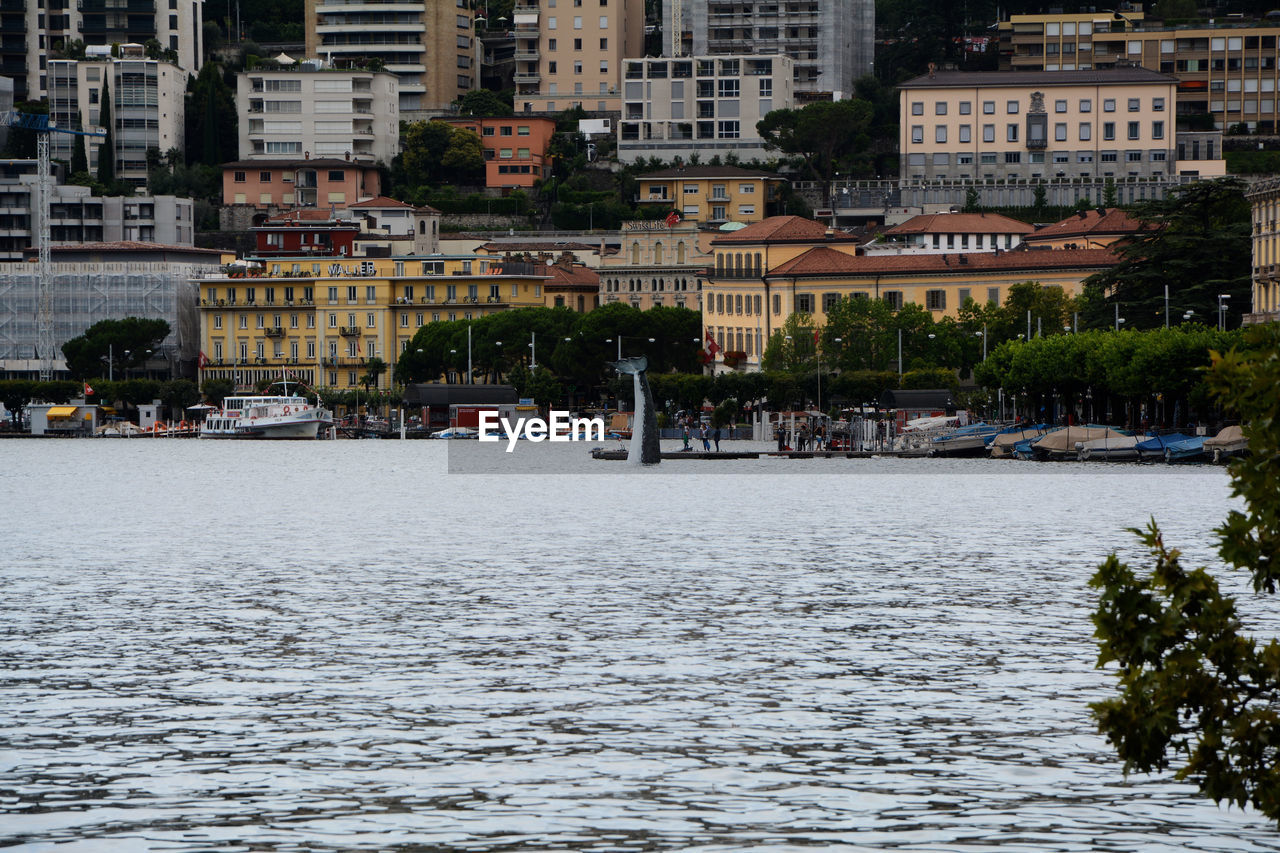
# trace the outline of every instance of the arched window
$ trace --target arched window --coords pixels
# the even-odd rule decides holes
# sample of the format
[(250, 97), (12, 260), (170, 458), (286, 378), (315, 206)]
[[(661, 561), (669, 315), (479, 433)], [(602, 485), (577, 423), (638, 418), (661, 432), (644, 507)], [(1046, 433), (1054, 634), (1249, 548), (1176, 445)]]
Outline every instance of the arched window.
[(684, 241), (680, 241), (677, 246), (677, 263), (682, 264), (686, 263), (686, 249)]
[(740, 278), (743, 274), (743, 257), (741, 253), (736, 253), (735, 258), (735, 263), (736, 275)]
[(724, 253), (717, 253), (716, 260), (716, 269), (718, 278), (724, 274)]
[(762, 258), (761, 253), (757, 252), (754, 256), (754, 273), (757, 277), (762, 275)]
[(640, 245), (638, 241), (632, 243), (631, 252), (631, 263), (638, 265), (640, 262)]
[(661, 264), (664, 262), (662, 242), (655, 242), (654, 247), (654, 264)]
[(424, 235), (426, 234), (426, 221), (426, 219), (419, 220), (419, 234)]

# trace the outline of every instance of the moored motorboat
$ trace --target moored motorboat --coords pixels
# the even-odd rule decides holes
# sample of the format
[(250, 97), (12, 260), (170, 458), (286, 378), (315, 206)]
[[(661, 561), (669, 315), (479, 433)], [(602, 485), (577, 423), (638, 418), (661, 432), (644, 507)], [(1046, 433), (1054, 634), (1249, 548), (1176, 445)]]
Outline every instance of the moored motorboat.
[(1078, 442), (1076, 446), (1078, 460), (1083, 461), (1135, 461), (1140, 457), (1136, 446), (1143, 437), (1131, 435), (1105, 436)]
[[(1170, 445), (1193, 439), (1194, 437), (1177, 432), (1150, 436), (1138, 442), (1136, 446), (1139, 458), (1143, 460), (1161, 460), (1166, 458), (1166, 451)], [(1203, 444), (1203, 436), (1199, 442)]]
[(1037, 425), (1028, 427), (1015, 427), (1007, 429), (995, 435), (988, 444), (990, 458), (1018, 458), (1017, 449), (1019, 445), (1025, 444), (1029, 450), (1030, 443), (1037, 439), (1045, 433), (1044, 425)]
[(1035, 459), (1041, 461), (1057, 461), (1077, 458), (1077, 444), (1103, 438), (1120, 438), (1125, 434), (1109, 427), (1088, 425), (1084, 426), (1070, 425), (1047, 433), (1034, 441), (1031, 445), (1031, 450)]
[(1185, 463), (1202, 461), (1205, 457), (1205, 446), (1206, 439), (1203, 435), (1194, 437), (1187, 437), (1179, 441), (1170, 442), (1165, 446), (1164, 457), (1166, 463)]
[(952, 431), (933, 437), (929, 445), (928, 456), (980, 456), (987, 455), (988, 444), (999, 431), (998, 426), (981, 423), (956, 428)]
[(1240, 425), (1233, 425), (1224, 428), (1216, 435), (1204, 442), (1203, 449), (1212, 459), (1215, 463), (1224, 462), (1230, 458), (1245, 455), (1248, 451), (1248, 442)]

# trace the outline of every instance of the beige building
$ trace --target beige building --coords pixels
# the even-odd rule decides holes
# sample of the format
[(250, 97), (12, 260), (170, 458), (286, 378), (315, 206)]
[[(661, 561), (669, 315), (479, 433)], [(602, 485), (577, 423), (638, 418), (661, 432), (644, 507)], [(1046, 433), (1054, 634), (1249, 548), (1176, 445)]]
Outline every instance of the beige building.
[[(75, 128), (78, 124), (99, 127), (104, 93), (110, 96), (115, 169), (118, 178), (140, 187), (146, 187), (148, 177), (147, 150), (153, 148), (162, 153), (184, 149), (184, 131), (186, 72), (170, 62), (146, 59), (141, 46), (127, 45), (122, 50), (123, 58), (102, 57), (79, 61), (55, 60), (48, 63), (48, 81), (53, 120), (61, 126)], [(73, 145), (85, 144), (90, 172), (96, 174), (103, 144), (101, 138), (51, 134), (50, 153), (53, 158), (71, 160)]]
[(621, 231), (621, 252), (603, 259), (599, 271), (600, 303), (624, 302), (642, 310), (658, 305), (678, 306), (700, 311), (702, 283), (708, 266), (713, 260), (712, 256), (699, 250), (699, 229), (692, 223), (681, 222), (670, 228), (661, 220), (641, 220), (623, 223)]
[(1280, 217), (1280, 178), (1273, 177), (1253, 184), (1245, 195), (1252, 205), (1252, 301), (1251, 312), (1244, 315), (1243, 323), (1280, 322), (1280, 228), (1276, 225)]
[(997, 249), (1009, 250), (1018, 247), (1026, 236), (1036, 230), (1032, 225), (994, 213), (939, 213), (919, 215), (887, 229), (874, 241), (863, 245), (860, 250), (866, 255), (947, 253), (991, 251)]
[(1116, 12), (1102, 11), (1087, 14), (1015, 15), (1000, 25), (1000, 60), (1002, 69), (1056, 71), (1104, 69), (1135, 65), (1178, 78), (1175, 113), (1178, 129), (1224, 129), (1239, 123), (1272, 133), (1277, 127), (1277, 71), (1279, 26), (1259, 26), (1257, 21), (1230, 16), (1211, 19), (1202, 26), (1165, 27), (1162, 21), (1147, 21), (1139, 4), (1121, 4)]
[(771, 157), (755, 126), (771, 110), (795, 107), (792, 73), (794, 61), (786, 55), (760, 56), (743, 54), (734, 56), (625, 59), (623, 88), (624, 100), (622, 117), (618, 124), (618, 160), (630, 164), (642, 157), (657, 156), (665, 160), (733, 154), (743, 160)]
[(1104, 71), (939, 72), (911, 79), (900, 86), (900, 172), (902, 181), (967, 180), (1030, 180), (1061, 178), (1115, 178), (1160, 179), (1171, 175), (1218, 176), (1226, 172), (1218, 133), (1177, 133), (1173, 113), (1178, 82), (1173, 77), (1140, 68), (1118, 68)]
[(520, 0), (515, 7), (514, 20), (516, 38), (515, 107), (517, 112), (559, 112), (577, 105), (592, 112), (618, 111), (621, 105), (620, 78), (624, 58), (644, 55), (644, 0)]
[(434, 2), (430, 0), (398, 0), (386, 3), (354, 2), (350, 0), (305, 0), (306, 56), (317, 57), (332, 65), (340, 66), (350, 61), (382, 60), (386, 69), (400, 78), (398, 110), (405, 120), (424, 118), (426, 112), (441, 112), (462, 94), (479, 86), (479, 70), (476, 66), (474, 39), (474, 13), (471, 2)]
[(686, 221), (709, 223), (741, 222), (746, 223), (759, 222), (777, 211), (779, 194), (786, 181), (779, 175), (732, 166), (682, 166), (641, 175), (638, 179), (639, 190), (638, 203), (673, 209)]
[(239, 155), (242, 160), (299, 156), (350, 158), (357, 161), (389, 164), (399, 150), (399, 77), (387, 72), (350, 71), (321, 68), (317, 64), (303, 63), (271, 69), (257, 69), (237, 74), (236, 106), (239, 117)]

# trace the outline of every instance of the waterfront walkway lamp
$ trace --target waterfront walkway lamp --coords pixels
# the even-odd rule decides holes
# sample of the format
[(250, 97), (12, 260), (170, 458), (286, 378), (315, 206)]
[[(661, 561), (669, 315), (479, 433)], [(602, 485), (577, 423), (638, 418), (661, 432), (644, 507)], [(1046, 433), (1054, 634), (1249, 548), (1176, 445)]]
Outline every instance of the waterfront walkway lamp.
[(982, 359), (984, 363), (987, 359), (987, 325), (984, 323), (982, 331), (978, 332), (974, 334), (982, 338), (983, 352)]
[(1219, 294), (1218, 297), (1219, 331), (1225, 331), (1225, 312), (1226, 308), (1225, 301), (1231, 298), (1229, 294)]

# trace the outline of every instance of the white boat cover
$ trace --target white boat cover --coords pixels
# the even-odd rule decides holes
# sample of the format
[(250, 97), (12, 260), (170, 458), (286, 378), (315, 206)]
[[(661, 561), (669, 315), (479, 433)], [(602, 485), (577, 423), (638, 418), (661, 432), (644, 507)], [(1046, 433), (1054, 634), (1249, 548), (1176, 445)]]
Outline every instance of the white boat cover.
[(1074, 453), (1077, 443), (1106, 438), (1116, 439), (1127, 437), (1122, 433), (1108, 427), (1067, 426), (1046, 434), (1034, 443), (1032, 447), (1052, 453)]

